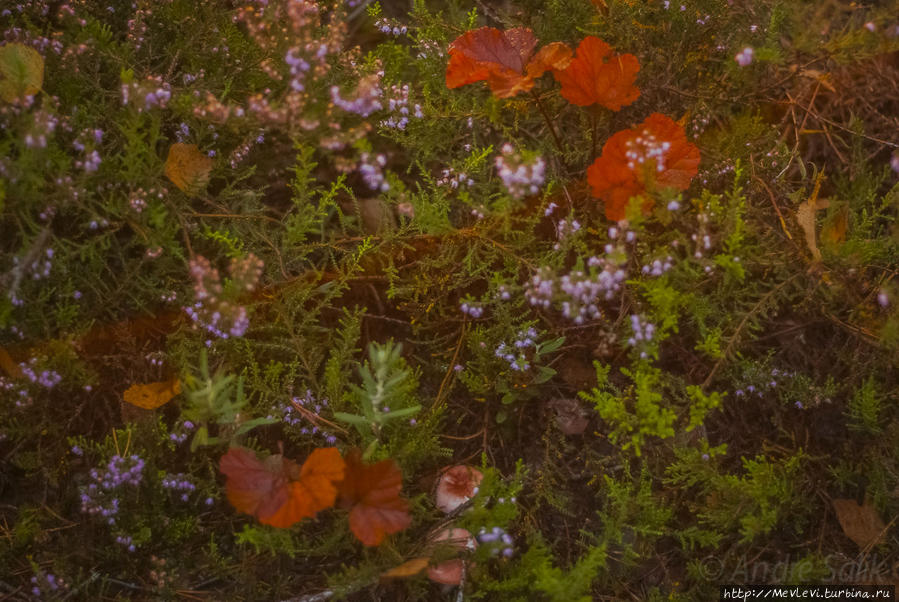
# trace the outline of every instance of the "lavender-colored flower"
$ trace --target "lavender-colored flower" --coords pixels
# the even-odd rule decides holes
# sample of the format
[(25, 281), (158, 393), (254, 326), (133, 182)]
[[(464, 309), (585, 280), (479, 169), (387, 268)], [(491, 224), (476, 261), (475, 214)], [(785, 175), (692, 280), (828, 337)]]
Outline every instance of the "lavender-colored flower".
[(747, 46), (740, 51), (734, 58), (738, 65), (742, 67), (745, 67), (752, 63), (754, 56), (754, 49)]

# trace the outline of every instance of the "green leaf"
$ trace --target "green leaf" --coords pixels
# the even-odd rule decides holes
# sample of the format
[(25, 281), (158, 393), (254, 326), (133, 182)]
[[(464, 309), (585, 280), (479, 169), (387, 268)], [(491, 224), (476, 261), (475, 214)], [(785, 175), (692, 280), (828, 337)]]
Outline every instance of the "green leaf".
[(563, 345), (565, 341), (565, 337), (563, 336), (537, 345), (536, 350), (537, 354), (545, 354), (550, 353), (557, 350)]
[(36, 94), (42, 87), (44, 75), (44, 61), (41, 55), (34, 49), (19, 43), (8, 43), (0, 48), (0, 98), (8, 102), (12, 102), (19, 98)]
[(259, 417), (242, 423), (235, 433), (237, 435), (242, 435), (259, 426), (276, 423), (278, 420), (273, 418)]
[(421, 408), (420, 404), (415, 406), (413, 406), (382, 414), (382, 419), (400, 418), (418, 413)]
[(549, 367), (543, 366), (538, 367), (538, 372), (534, 379), (534, 384), (542, 384), (546, 382), (556, 375), (557, 371)]
[(334, 417), (338, 420), (348, 423), (356, 425), (369, 425), (370, 421), (366, 418), (362, 416), (340, 412), (335, 412)]

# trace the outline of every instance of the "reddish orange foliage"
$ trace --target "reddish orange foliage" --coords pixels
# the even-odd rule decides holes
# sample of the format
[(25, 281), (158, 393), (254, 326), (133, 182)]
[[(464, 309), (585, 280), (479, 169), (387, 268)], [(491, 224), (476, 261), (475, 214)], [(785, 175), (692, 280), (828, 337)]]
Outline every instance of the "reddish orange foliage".
[(585, 106), (599, 104), (613, 111), (617, 111), (635, 101), (639, 96), (640, 92), (634, 85), (640, 66), (637, 58), (631, 54), (616, 55), (608, 44), (594, 36), (588, 36), (582, 40), (576, 51), (576, 56), (564, 70), (555, 69), (552, 74), (561, 85), (561, 95), (574, 105)]
[(220, 470), (227, 476), (226, 493), (229, 501), (238, 511), (253, 515), (262, 523), (277, 527), (288, 527), (305, 518), (314, 516), (317, 512), (333, 505), (336, 499), (337, 491), (336, 485), (344, 476), (345, 464), (336, 448), (321, 448), (313, 451), (301, 468), (294, 462), (279, 455), (272, 455), (261, 461), (255, 453), (245, 448), (232, 448), (220, 459)]
[(364, 464), (361, 459), (361, 452), (355, 448), (346, 457), (346, 476), (340, 487), (341, 504), (345, 507), (351, 507), (349, 519), (351, 531), (366, 546), (378, 546), (386, 535), (398, 532), (406, 528), (411, 522), (408, 502), (399, 496), (402, 486), (402, 474), (394, 461), (389, 459), (370, 465)]
[[(603, 200), (605, 204), (605, 214), (608, 219), (617, 221), (625, 218), (626, 208), (630, 198), (641, 195), (648, 189), (669, 187), (684, 191), (698, 172), (700, 157), (699, 149), (687, 140), (684, 129), (669, 117), (655, 112), (636, 128), (617, 132), (605, 143), (601, 156), (587, 169), (587, 179), (593, 195)], [(644, 198), (642, 208), (647, 214), (654, 204), (651, 198)]]
[(449, 89), (479, 81), (486, 80), (494, 96), (501, 98), (508, 98), (532, 89), (536, 79), (549, 69), (564, 69), (571, 59), (572, 52), (565, 44), (554, 42), (543, 47), (534, 55), (537, 40), (530, 29), (521, 27), (503, 31), (490, 27), (484, 27), (468, 32), (457, 38), (449, 47), (450, 58), (446, 73), (446, 84)]

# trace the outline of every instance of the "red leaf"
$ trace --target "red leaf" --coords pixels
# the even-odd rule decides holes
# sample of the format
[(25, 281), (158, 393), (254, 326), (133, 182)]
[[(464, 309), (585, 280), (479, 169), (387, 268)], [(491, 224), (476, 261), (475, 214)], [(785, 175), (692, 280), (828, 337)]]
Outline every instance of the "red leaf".
[(399, 496), (402, 486), (402, 475), (400, 469), (391, 458), (371, 465), (364, 464), (361, 459), (361, 452), (355, 448), (346, 457), (346, 475), (340, 486), (341, 503), (345, 507), (351, 507), (349, 519), (350, 527), (355, 536), (366, 546), (378, 546), (386, 535), (398, 532), (406, 528), (411, 522), (408, 502)]
[(640, 66), (637, 58), (631, 54), (616, 55), (608, 44), (594, 36), (588, 36), (582, 40), (576, 51), (576, 56), (564, 70), (554, 70), (553, 75), (562, 86), (561, 95), (574, 105), (585, 106), (599, 104), (615, 112), (634, 102), (639, 96), (640, 92), (634, 85)]
[(529, 28), (519, 28), (503, 31), (490, 27), (484, 27), (468, 32), (457, 38), (449, 47), (450, 58), (446, 73), (446, 84), (449, 89), (480, 81), (486, 80), (495, 97), (508, 98), (532, 88), (536, 79), (549, 69), (564, 69), (571, 57), (571, 51), (566, 45), (557, 42), (547, 45), (534, 56), (534, 51), (537, 41)]
[[(654, 113), (636, 128), (621, 131), (610, 137), (603, 147), (602, 154), (587, 170), (587, 178), (593, 195), (603, 200), (605, 204), (605, 214), (608, 219), (617, 221), (626, 218), (626, 208), (630, 198), (641, 195), (649, 189), (670, 187), (680, 190), (688, 188), (691, 180), (697, 174), (700, 157), (699, 149), (688, 141), (682, 127), (665, 115)], [(647, 214), (654, 204), (651, 198), (644, 198), (642, 209)]]
[(262, 523), (277, 527), (288, 527), (304, 518), (315, 516), (317, 512), (333, 505), (337, 494), (335, 483), (343, 478), (344, 462), (336, 448), (323, 448), (314, 450), (301, 468), (294, 462), (279, 455), (272, 455), (261, 461), (252, 450), (241, 448), (232, 448), (220, 459), (220, 469), (228, 478), (226, 485), (226, 494), (230, 503), (240, 512), (253, 515)]

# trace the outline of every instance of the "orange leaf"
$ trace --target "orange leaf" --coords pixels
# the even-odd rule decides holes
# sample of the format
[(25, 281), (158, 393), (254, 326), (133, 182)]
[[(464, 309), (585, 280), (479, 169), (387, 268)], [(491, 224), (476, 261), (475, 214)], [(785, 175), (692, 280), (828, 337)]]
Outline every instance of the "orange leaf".
[(322, 448), (314, 450), (301, 468), (294, 462), (279, 455), (272, 455), (261, 461), (252, 450), (237, 447), (229, 449), (220, 461), (220, 471), (227, 476), (226, 493), (229, 501), (238, 511), (256, 516), (261, 523), (281, 528), (288, 527), (304, 518), (315, 516), (317, 512), (333, 505), (337, 492), (335, 482), (343, 478), (344, 462), (336, 448)]
[(349, 519), (350, 527), (355, 536), (366, 546), (378, 546), (385, 536), (405, 529), (411, 522), (408, 502), (399, 496), (402, 486), (402, 473), (392, 458), (370, 465), (363, 464), (360, 450), (354, 449), (346, 457), (346, 476), (340, 486), (340, 494), (343, 507), (351, 507)]
[(195, 191), (204, 188), (208, 180), (213, 165), (213, 161), (199, 150), (196, 144), (175, 143), (171, 145), (165, 165), (165, 175), (181, 190), (187, 192)]
[(429, 557), (418, 557), (412, 559), (385, 572), (380, 576), (383, 578), (401, 578), (413, 576), (419, 573), (428, 566), (429, 561)]
[(165, 404), (181, 392), (180, 381), (176, 378), (168, 381), (132, 385), (123, 394), (123, 399), (130, 404), (144, 409), (151, 410), (155, 409)]
[(21, 369), (6, 350), (0, 347), (0, 367), (10, 378), (20, 378), (24, 375)]
[(555, 69), (552, 74), (562, 87), (561, 95), (574, 105), (585, 106), (598, 104), (617, 112), (622, 106), (631, 105), (639, 96), (640, 92), (634, 85), (640, 66), (637, 58), (631, 54), (616, 55), (608, 44), (594, 36), (588, 36), (582, 40), (576, 51), (576, 56), (564, 70)]
[(289, 482), (287, 503), (269, 517), (260, 517), (260, 522), (278, 527), (286, 527), (307, 517), (313, 517), (319, 511), (333, 506), (337, 496), (336, 484), (344, 478), (345, 464), (337, 448), (316, 448), (303, 464), (298, 480)]
[(534, 51), (537, 41), (531, 30), (523, 27), (503, 31), (490, 27), (482, 27), (459, 36), (449, 47), (450, 58), (446, 73), (446, 84), (449, 89), (480, 81), (486, 80), (494, 96), (501, 98), (508, 98), (529, 90), (533, 87), (536, 79), (549, 69), (562, 69), (567, 65), (572, 53), (568, 47), (558, 42), (547, 45), (534, 56)]
[[(635, 128), (618, 132), (608, 139), (603, 148), (602, 153), (586, 171), (592, 194), (605, 202), (605, 214), (608, 219), (616, 221), (624, 219), (630, 198), (643, 195), (647, 189), (660, 188), (673, 188), (684, 191), (698, 172), (700, 157), (699, 148), (687, 141), (684, 129), (667, 116), (655, 112), (640, 125)], [(653, 202), (651, 198), (644, 198), (642, 208), (645, 214), (652, 208)]]

